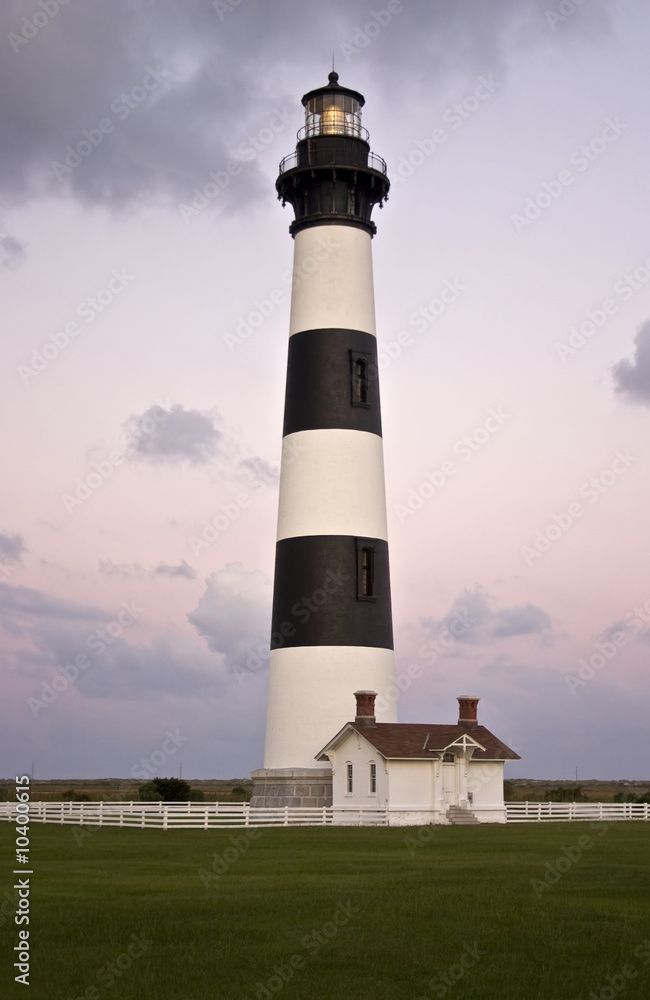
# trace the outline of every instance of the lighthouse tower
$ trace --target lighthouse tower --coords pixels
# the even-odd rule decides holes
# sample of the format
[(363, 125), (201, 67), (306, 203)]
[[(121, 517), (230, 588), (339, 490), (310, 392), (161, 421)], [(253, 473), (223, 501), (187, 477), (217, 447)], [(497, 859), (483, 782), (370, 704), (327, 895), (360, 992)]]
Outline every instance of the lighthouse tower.
[(280, 487), (264, 768), (254, 772), (253, 805), (325, 805), (331, 802), (331, 764), (316, 762), (315, 756), (354, 714), (354, 692), (360, 689), (379, 693), (377, 722), (396, 722), (394, 699), (381, 697), (395, 682), (383, 457), (376, 341), (371, 242), (376, 229), (370, 213), (387, 198), (389, 187), (385, 161), (370, 152), (367, 130), (360, 125), (364, 96), (339, 85), (337, 73), (331, 72), (328, 84), (303, 96), (306, 118), (294, 152), (282, 161), (276, 185), (279, 198), (293, 207), (294, 263)]

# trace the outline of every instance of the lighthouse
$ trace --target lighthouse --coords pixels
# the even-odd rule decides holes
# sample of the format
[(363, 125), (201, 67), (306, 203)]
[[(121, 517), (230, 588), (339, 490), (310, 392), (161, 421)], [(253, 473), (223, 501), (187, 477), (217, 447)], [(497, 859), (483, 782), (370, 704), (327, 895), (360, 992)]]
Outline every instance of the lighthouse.
[(371, 210), (386, 200), (390, 186), (384, 161), (370, 151), (368, 131), (361, 124), (364, 96), (339, 85), (337, 72), (331, 72), (327, 84), (304, 95), (305, 125), (298, 131), (296, 150), (281, 162), (276, 187), (280, 200), (293, 208), (294, 257), (274, 585), (264, 768), (254, 771), (253, 805), (325, 806), (331, 803), (331, 764), (314, 758), (354, 714), (354, 691), (377, 692), (377, 722), (395, 722), (394, 663), (386, 509), (371, 247), (376, 228)]

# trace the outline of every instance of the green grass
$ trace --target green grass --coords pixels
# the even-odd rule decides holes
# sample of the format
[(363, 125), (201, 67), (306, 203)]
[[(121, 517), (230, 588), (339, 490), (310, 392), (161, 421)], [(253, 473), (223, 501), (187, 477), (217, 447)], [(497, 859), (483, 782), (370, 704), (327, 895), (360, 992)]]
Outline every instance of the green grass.
[[(425, 829), (426, 844), (418, 840), (418, 829), (315, 828), (263, 830), (220, 876), (203, 885), (199, 872), (211, 870), (213, 853), (220, 855), (245, 831), (171, 831), (95, 829), (79, 843), (79, 827), (32, 825), (32, 891), (31, 900), (32, 1000), (72, 1000), (77, 997), (150, 1000), (251, 1000), (271, 996), (325, 1000), (415, 1000), (445, 996), (466, 1000), (587, 1000), (593, 990), (597, 997), (626, 964), (636, 972), (617, 996), (639, 1000), (650, 993), (650, 947), (640, 947), (650, 936), (649, 825), (624, 821), (616, 824), (544, 824)], [(20, 996), (9, 957), (18, 931), (7, 916), (1, 924), (0, 994)], [(535, 891), (531, 883), (586, 834), (592, 843), (553, 886)], [(125, 953), (133, 934), (143, 934), (152, 944), (112, 983), (99, 971)], [(14, 828), (0, 823), (1, 897), (12, 886)], [(471, 963), (455, 983), (448, 976), (460, 971), (463, 956)], [(275, 966), (283, 967), (287, 983), (273, 980)], [(292, 955), (299, 968), (287, 976)], [(478, 961), (466, 949), (479, 949)]]

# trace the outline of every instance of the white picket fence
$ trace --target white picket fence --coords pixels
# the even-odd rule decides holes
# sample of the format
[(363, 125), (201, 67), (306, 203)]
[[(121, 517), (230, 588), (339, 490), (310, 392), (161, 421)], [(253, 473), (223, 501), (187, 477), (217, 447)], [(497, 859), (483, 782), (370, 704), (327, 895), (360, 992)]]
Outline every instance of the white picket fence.
[[(248, 803), (217, 803), (67, 802), (31, 802), (29, 809), (30, 822), (42, 823), (170, 829), (209, 829), (255, 827), (320, 826), (340, 825), (385, 826), (390, 824), (390, 811), (386, 809), (329, 807), (315, 808), (290, 807), (272, 808), (251, 808)], [(507, 823), (551, 821), (594, 821), (650, 820), (650, 803), (609, 803), (507, 802), (505, 806)], [(17, 821), (15, 803), (0, 803), (0, 820)]]
[(550, 821), (577, 821), (600, 820), (610, 821), (633, 820), (650, 820), (650, 804), (644, 803), (546, 802), (506, 802), (506, 817), (508, 823)]
[[(187, 802), (179, 803), (157, 802), (153, 803), (133, 802), (31, 802), (29, 812), (31, 822), (96, 826), (139, 827), (166, 829), (201, 829), (286, 826), (368, 825), (377, 826), (387, 825), (387, 810), (370, 808), (296, 807), (264, 808), (251, 808), (248, 803), (207, 803)], [(16, 821), (15, 803), (0, 803), (0, 820)]]

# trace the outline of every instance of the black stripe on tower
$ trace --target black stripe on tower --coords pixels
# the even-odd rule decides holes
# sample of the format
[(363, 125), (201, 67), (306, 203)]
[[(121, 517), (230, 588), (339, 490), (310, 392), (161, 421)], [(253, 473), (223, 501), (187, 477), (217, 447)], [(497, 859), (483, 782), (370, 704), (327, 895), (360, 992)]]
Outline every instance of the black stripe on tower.
[(366, 431), (381, 436), (381, 424), (376, 337), (363, 331), (333, 328), (303, 331), (289, 337), (289, 349), (283, 435), (314, 429), (334, 428)]
[(360, 646), (393, 649), (392, 624), (387, 541), (374, 538), (358, 538), (346, 535), (319, 535), (286, 538), (277, 542), (274, 585), (271, 648), (306, 646)]

